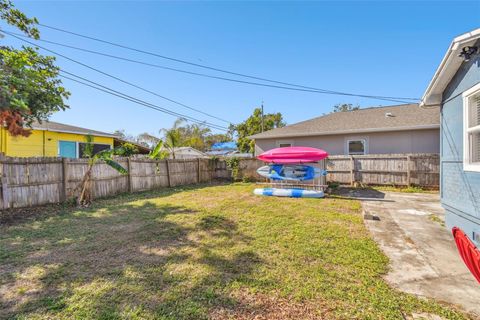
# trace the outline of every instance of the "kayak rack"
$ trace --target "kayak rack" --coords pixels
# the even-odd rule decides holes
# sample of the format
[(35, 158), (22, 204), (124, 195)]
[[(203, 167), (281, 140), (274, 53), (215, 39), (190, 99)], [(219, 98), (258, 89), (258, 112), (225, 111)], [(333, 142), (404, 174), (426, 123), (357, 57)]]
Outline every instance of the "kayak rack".
[[(262, 161), (270, 167), (261, 167), (257, 171), (261, 176), (266, 177), (265, 182), (259, 182), (258, 185), (267, 185), (270, 187), (262, 188), (256, 188), (253, 194), (264, 196), (293, 197), (291, 198), (323, 198), (327, 187), (326, 182), (326, 159), (328, 154), (325, 150), (308, 147), (294, 146), (282, 147), (272, 149), (257, 156), (257, 159)], [(295, 166), (297, 165), (306, 165), (303, 176), (297, 176), (294, 171), (290, 173), (294, 175), (290, 177), (280, 175), (286, 170), (281, 166)]]
[[(290, 188), (297, 188), (309, 190), (321, 191), (325, 191), (327, 187), (326, 180), (326, 176), (322, 176), (314, 179), (310, 181), (297, 181), (299, 182), (292, 181), (265, 179), (265, 182), (257, 182), (256, 185), (266, 185), (273, 188), (285, 189)], [(325, 170), (326, 168), (326, 159), (315, 162), (309, 163), (307, 164), (317, 168)]]

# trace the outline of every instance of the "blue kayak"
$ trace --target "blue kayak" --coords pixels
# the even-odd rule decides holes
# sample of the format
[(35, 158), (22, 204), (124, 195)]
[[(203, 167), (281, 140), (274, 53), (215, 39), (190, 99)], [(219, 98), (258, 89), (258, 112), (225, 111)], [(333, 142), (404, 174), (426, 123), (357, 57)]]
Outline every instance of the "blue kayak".
[(304, 181), (313, 179), (321, 176), (325, 176), (327, 172), (325, 170), (311, 166), (305, 165), (293, 165), (271, 164), (273, 165), (264, 166), (257, 169), (257, 173), (262, 176), (274, 180), (297, 181)]

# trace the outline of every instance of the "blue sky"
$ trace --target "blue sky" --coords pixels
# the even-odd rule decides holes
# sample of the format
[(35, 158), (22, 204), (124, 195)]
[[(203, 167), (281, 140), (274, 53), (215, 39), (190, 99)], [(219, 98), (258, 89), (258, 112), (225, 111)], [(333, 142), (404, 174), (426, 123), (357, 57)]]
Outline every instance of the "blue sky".
[[(421, 96), (453, 37), (480, 26), (480, 1), (468, 2), (428, 1), (424, 2), (219, 2), (101, 1), (16, 1), (16, 6), (31, 16), (36, 16), (41, 23), (104, 39), (168, 56), (242, 73), (331, 90), (390, 96), (417, 97)], [(42, 45), (155, 92), (235, 123), (243, 120), (264, 100), (265, 112), (281, 112), (288, 124), (325, 114), (337, 103), (354, 103), (362, 107), (393, 104), (376, 100), (265, 88), (202, 78), (118, 61), (47, 44)], [(144, 132), (157, 133), (160, 128), (171, 126), (175, 118), (65, 80), (65, 85), (72, 93), (69, 110), (55, 114), (51, 120), (109, 132), (120, 128), (135, 135)], [(60, 58), (57, 64), (66, 70), (171, 110), (222, 125), (223, 123), (130, 87)], [(46, 29), (40, 28), (42, 38), (139, 60), (199, 72), (212, 72), (116, 48)], [(0, 42), (19, 46), (20, 42), (4, 38)], [(6, 31), (13, 28), (0, 24)]]

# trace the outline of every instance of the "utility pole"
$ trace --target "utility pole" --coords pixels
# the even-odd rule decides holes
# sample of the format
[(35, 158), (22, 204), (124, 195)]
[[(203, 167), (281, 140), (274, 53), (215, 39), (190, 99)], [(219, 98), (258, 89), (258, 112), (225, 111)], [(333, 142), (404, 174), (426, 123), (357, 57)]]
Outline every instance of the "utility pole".
[(264, 107), (263, 102), (262, 100), (261, 109), (261, 132), (264, 132)]

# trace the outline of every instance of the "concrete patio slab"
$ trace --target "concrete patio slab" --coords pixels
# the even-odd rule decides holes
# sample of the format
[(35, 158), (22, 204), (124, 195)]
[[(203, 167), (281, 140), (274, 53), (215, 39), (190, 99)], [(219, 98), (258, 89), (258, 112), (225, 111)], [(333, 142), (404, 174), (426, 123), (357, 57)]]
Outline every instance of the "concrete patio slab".
[(384, 277), (391, 285), (401, 290), (413, 294), (433, 298), (437, 300), (457, 305), (468, 312), (480, 317), (480, 285), (470, 273), (459, 256), (451, 234), (443, 225), (444, 217), (444, 211), (440, 205), (438, 194), (415, 194), (405, 193), (353, 190), (348, 190), (345, 195), (361, 199), (365, 214), (369, 215), (378, 216), (380, 220), (365, 220), (366, 225), (381, 248), (390, 259), (391, 271)]

